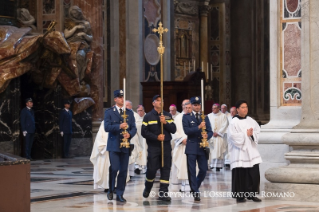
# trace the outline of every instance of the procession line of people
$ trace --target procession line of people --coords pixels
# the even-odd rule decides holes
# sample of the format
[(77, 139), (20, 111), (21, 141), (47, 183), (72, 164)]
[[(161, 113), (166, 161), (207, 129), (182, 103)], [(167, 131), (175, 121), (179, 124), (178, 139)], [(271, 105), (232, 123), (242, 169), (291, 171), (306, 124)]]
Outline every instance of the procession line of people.
[[(124, 193), (126, 184), (135, 173), (142, 173), (146, 168), (143, 197), (148, 198), (154, 184), (156, 173), (160, 170), (158, 199), (164, 201), (171, 201), (170, 197), (165, 194), (172, 190), (191, 193), (196, 201), (200, 201), (200, 187), (205, 178), (209, 164), (211, 169), (216, 168), (217, 172), (224, 167), (226, 157), (232, 171), (232, 190), (238, 202), (244, 202), (246, 198), (237, 194), (244, 192), (259, 192), (259, 164), (261, 160), (257, 147), (260, 128), (256, 121), (247, 116), (248, 110), (247, 102), (241, 101), (231, 108), (228, 114), (226, 105), (213, 104), (211, 113), (201, 120), (201, 98), (197, 96), (184, 100), (182, 104), (183, 112), (177, 113), (174, 109), (175, 105), (170, 105), (170, 111), (175, 112), (174, 119), (171, 114), (165, 111), (161, 114), (162, 100), (161, 95), (155, 95), (152, 100), (153, 110), (145, 114), (144, 106), (138, 105), (136, 114), (132, 109), (132, 105), (130, 101), (123, 102), (123, 90), (115, 90), (114, 95), (115, 105), (105, 111), (105, 117), (97, 135), (90, 159), (94, 166), (94, 188), (106, 188), (108, 200), (112, 200), (115, 192), (118, 201), (125, 202)], [(120, 148), (120, 144), (123, 138), (127, 138), (135, 148)], [(203, 139), (207, 139), (209, 143), (209, 148), (202, 148), (199, 144)], [(256, 202), (261, 201), (255, 195), (247, 198)], [(122, 113), (125, 109), (128, 116), (125, 124)], [(207, 133), (201, 134), (202, 128), (205, 128)], [(164, 150), (162, 155), (161, 141), (163, 142)], [(164, 166), (162, 166), (162, 156), (164, 156)], [(161, 124), (163, 124), (163, 134), (161, 130)], [(124, 129), (127, 133), (123, 134)]]

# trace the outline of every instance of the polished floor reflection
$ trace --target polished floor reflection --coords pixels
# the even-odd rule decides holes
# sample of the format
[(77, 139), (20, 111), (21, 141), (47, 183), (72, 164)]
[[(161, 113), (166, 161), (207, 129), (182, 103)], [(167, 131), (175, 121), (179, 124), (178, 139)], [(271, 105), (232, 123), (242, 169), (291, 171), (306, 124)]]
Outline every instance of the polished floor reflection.
[(228, 197), (218, 197), (218, 192), (227, 192), (231, 190), (231, 173), (229, 169), (223, 169), (219, 172), (209, 171), (201, 188), (202, 196), (201, 202), (195, 203), (188, 193), (181, 193), (177, 191), (172, 191), (172, 201), (168, 203), (157, 200), (156, 193), (158, 190), (159, 182), (155, 183), (153, 189), (155, 193), (155, 197), (143, 198), (142, 194), (144, 187), (145, 174), (136, 175), (128, 182), (124, 196), (127, 200), (127, 203), (123, 204), (116, 201), (109, 201), (102, 189), (94, 191), (92, 177), (93, 167), (88, 158), (76, 158), (72, 159), (63, 159), (36, 161), (31, 161), (31, 212), (48, 212), (65, 211), (69, 212), (76, 211), (80, 212), (121, 211), (145, 211), (149, 212), (154, 211), (193, 211), (193, 210), (221, 212), (230, 211), (243, 211), (258, 212), (263, 211), (267, 212), (278, 211), (319, 211), (319, 207), (318, 203), (312, 203), (292, 202), (276, 200), (270, 200), (262, 197), (262, 203), (249, 202), (237, 204), (235, 199)]

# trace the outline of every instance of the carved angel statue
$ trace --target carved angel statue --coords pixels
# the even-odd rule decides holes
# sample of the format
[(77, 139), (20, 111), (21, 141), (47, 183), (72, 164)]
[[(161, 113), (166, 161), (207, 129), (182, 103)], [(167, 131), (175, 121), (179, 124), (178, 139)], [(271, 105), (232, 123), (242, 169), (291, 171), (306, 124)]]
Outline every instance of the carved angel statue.
[(92, 36), (92, 32), (90, 24), (85, 18), (83, 14), (81, 9), (77, 6), (72, 6), (69, 10), (69, 16), (70, 17), (66, 18), (64, 26), (65, 26), (65, 30), (64, 31), (65, 37), (68, 43), (81, 43), (77, 51), (76, 55), (76, 59), (80, 82), (82, 81), (84, 77), (84, 73), (87, 66), (87, 60), (86, 56), (90, 49), (91, 42), (93, 38)]

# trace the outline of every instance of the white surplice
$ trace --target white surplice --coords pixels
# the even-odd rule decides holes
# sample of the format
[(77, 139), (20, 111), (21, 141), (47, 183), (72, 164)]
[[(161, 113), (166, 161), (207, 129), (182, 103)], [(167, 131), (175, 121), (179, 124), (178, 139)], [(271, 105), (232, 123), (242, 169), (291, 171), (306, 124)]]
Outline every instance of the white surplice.
[(171, 190), (174, 191), (182, 190), (183, 191), (189, 191), (190, 189), (188, 181), (187, 162), (187, 158), (185, 152), (186, 145), (185, 145), (181, 142), (185, 139), (187, 139), (187, 135), (185, 134), (183, 129), (182, 120), (184, 114), (183, 112), (181, 113), (175, 117), (174, 122), (176, 126), (176, 133), (172, 135), (172, 146), (173, 150), (172, 157), (172, 166), (170, 178), (170, 182)]
[[(106, 149), (108, 138), (108, 134), (104, 129), (104, 121), (102, 121), (94, 143), (90, 159), (94, 167), (93, 175), (94, 183), (94, 189), (102, 188), (104, 189), (108, 189), (109, 187), (109, 168), (110, 164), (109, 157), (109, 153)], [(127, 177), (127, 183), (129, 180), (129, 174)]]
[[(131, 176), (135, 176), (135, 171), (134, 173), (135, 168), (135, 164), (137, 160), (138, 156), (138, 153), (140, 148), (138, 138), (136, 133), (132, 139), (131, 137), (130, 144), (134, 144), (134, 148), (132, 152), (131, 151), (131, 156), (129, 158), (129, 163), (128, 168), (130, 177)], [(133, 110), (135, 121), (139, 115), (135, 112)]]
[(225, 135), (228, 125), (228, 120), (226, 116), (226, 115), (219, 111), (217, 114), (212, 113), (208, 114), (208, 116), (211, 126), (211, 128), (214, 133), (218, 133), (219, 136), (215, 137), (213, 137), (209, 140), (210, 146), (210, 152), (211, 166), (214, 167), (219, 167), (217, 168), (223, 167), (224, 161), (224, 154), (226, 151), (227, 144), (224, 138), (224, 133)]
[[(231, 154), (230, 157), (230, 161), (231, 169), (238, 167), (252, 167), (256, 164), (262, 163), (262, 160), (257, 147), (260, 130), (258, 123), (253, 119), (248, 116), (244, 119), (239, 119), (236, 117), (233, 118), (231, 122), (227, 132), (228, 138), (228, 149)], [(247, 130), (253, 127), (253, 138), (247, 136)]]
[(145, 167), (147, 163), (147, 151), (148, 145), (147, 147), (146, 139), (142, 137), (141, 132), (143, 119), (145, 115), (142, 117), (141, 117), (138, 115), (135, 117), (136, 123), (137, 132), (135, 136), (138, 141), (138, 147), (139, 145), (138, 152), (136, 163), (140, 166)]
[[(226, 144), (226, 148), (225, 159), (225, 164), (230, 164), (230, 152), (228, 150), (227, 134), (227, 131), (229, 127), (229, 125), (228, 125), (227, 129), (224, 135), (224, 140)], [(230, 113), (226, 111), (225, 115), (226, 115), (228, 120), (228, 124), (230, 124), (230, 123), (232, 119), (232, 117)]]

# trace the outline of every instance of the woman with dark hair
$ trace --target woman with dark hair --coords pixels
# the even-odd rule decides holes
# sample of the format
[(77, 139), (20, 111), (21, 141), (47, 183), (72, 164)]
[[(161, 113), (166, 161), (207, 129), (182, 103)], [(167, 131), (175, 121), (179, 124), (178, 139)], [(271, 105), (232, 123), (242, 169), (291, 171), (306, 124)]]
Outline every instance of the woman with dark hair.
[(244, 100), (240, 100), (235, 104), (238, 114), (234, 116), (229, 126), (227, 134), (228, 136), (228, 146), (231, 157), (230, 162), (232, 173), (232, 189), (233, 195), (237, 200), (237, 202), (245, 202), (246, 198), (255, 202), (260, 202), (261, 200), (255, 196), (259, 193), (260, 178), (259, 165), (262, 161), (261, 157), (257, 148), (258, 141), (258, 137), (260, 132), (260, 128), (256, 121), (247, 115), (248, 113), (248, 103)]

